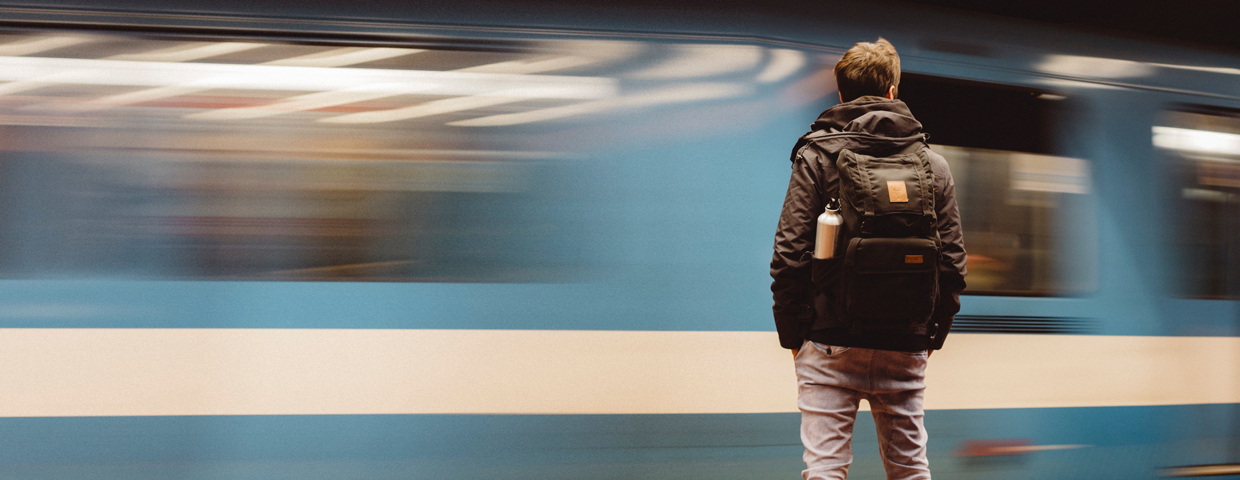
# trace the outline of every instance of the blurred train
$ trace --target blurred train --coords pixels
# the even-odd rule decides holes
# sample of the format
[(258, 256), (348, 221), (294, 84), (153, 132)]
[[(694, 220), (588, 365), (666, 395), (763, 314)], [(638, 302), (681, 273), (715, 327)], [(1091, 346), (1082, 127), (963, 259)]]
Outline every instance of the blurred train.
[[(1240, 475), (1240, 75), (1236, 55), (903, 5), (823, 3), (802, 17), (601, 5), (460, 3), (433, 7), (379, 2), (199, 3), (191, 10), (145, 1), (45, 2), (0, 6), (0, 427), (0, 479), (364, 479), (793, 478), (802, 469), (792, 363), (772, 332), (768, 270), (773, 234), (790, 170), (788, 150), (819, 112), (837, 101), (830, 67), (852, 43), (886, 36), (903, 54), (901, 93), (955, 173), (970, 263), (967, 294), (947, 346), (929, 362), (926, 420), (934, 475), (954, 479), (1126, 479)], [(860, 416), (851, 479), (883, 478), (871, 419)]]

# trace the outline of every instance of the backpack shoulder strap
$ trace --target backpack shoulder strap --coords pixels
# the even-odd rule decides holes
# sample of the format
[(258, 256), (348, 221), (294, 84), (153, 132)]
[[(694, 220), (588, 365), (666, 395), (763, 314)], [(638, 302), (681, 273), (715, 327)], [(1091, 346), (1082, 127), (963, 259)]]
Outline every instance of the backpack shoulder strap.
[(800, 153), (803, 148), (816, 140), (821, 138), (829, 134), (829, 132), (822, 130), (815, 130), (806, 133), (797, 140), (791, 153), (790, 160), (791, 162), (795, 163), (797, 155)]
[[(937, 224), (937, 212), (933, 171), (928, 155), (925, 152), (923, 147), (927, 146), (924, 139), (917, 141), (901, 150), (897, 155), (908, 154), (912, 154), (916, 159), (921, 175), (925, 175), (925, 181), (928, 185), (923, 203), (923, 213), (927, 218), (934, 219), (934, 224)], [(933, 228), (933, 239), (937, 248), (941, 249), (941, 239), (937, 228)]]

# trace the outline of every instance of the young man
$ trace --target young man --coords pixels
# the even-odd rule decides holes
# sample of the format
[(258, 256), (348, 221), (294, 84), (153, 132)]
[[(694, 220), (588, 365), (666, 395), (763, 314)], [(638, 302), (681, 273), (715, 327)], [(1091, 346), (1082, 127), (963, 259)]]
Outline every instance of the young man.
[[(875, 43), (856, 43), (834, 67), (841, 103), (825, 111), (794, 149), (792, 174), (776, 236), (771, 270), (775, 321), (781, 345), (793, 352), (798, 381), (806, 480), (845, 479), (852, 460), (851, 439), (859, 401), (864, 398), (871, 405), (888, 479), (921, 480), (931, 479), (926, 453), (927, 435), (923, 423), (924, 369), (931, 352), (942, 347), (959, 306), (959, 294), (963, 289), (966, 257), (951, 173), (944, 159), (924, 146), (922, 127), (902, 101), (896, 99), (900, 75), (899, 56), (891, 44), (882, 38)], [(927, 162), (934, 188), (926, 184), (927, 197), (933, 196), (934, 218), (930, 239), (937, 233), (938, 296), (926, 295), (928, 318), (895, 328), (860, 329), (839, 302), (841, 289), (821, 287), (822, 282), (843, 282), (838, 259), (822, 274), (811, 263), (817, 218), (824, 210), (826, 200), (840, 198), (840, 173), (836, 161), (845, 149), (853, 154), (886, 157), (914, 152)], [(892, 202), (904, 194), (902, 182), (898, 195), (893, 193)], [(815, 277), (827, 278), (815, 286)]]

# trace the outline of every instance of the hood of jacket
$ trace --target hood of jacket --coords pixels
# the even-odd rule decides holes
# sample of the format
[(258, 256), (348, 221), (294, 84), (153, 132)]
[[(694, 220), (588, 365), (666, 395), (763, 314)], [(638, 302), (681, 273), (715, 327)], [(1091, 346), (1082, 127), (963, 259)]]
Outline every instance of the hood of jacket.
[(811, 126), (811, 131), (804, 136), (793, 151), (793, 159), (803, 144), (812, 141), (833, 157), (845, 149), (858, 153), (870, 155), (887, 155), (898, 151), (917, 141), (924, 141), (929, 137), (922, 132), (922, 124), (914, 118), (904, 101), (874, 96), (862, 96), (852, 101), (834, 106), (823, 112)]

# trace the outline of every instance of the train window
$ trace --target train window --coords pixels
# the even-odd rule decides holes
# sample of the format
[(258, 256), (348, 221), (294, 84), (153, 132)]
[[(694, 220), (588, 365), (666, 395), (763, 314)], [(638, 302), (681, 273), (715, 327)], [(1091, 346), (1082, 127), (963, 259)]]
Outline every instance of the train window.
[(1167, 230), (1174, 257), (1176, 279), (1171, 283), (1179, 296), (1201, 298), (1240, 298), (1240, 113), (1209, 109), (1184, 108), (1166, 113), (1161, 124), (1152, 128), (1153, 145), (1167, 158), (1171, 191), (1168, 207), (1173, 225)]
[(604, 47), (588, 52), (568, 41), (557, 51), (519, 43), (416, 48), (377, 47), (50, 32), (0, 34), (0, 134), (0, 274), (9, 277), (100, 275), (133, 278), (304, 280), (535, 281), (555, 279), (574, 260), (560, 244), (564, 222), (552, 222), (562, 193), (549, 166), (564, 160), (505, 130), (478, 135), (477, 130), (451, 124), (615, 97), (615, 79), (594, 74), (616, 54)]
[(1001, 295), (1075, 295), (1093, 290), (1098, 280), (1094, 249), (1097, 242), (1089, 162), (1055, 155), (1055, 129), (1062, 121), (1064, 97), (1045, 92), (953, 81), (911, 74), (901, 81), (901, 96), (924, 126), (934, 149), (947, 159), (955, 180), (969, 262), (966, 294)]
[[(682, 221), (721, 203), (684, 187), (708, 185), (699, 175), (667, 176), (668, 147), (722, 128), (751, 129), (824, 97), (829, 90), (818, 61), (835, 57), (782, 47), (717, 43), (568, 38), (549, 40), (498, 39), (495, 34), (385, 37), (358, 36), (357, 43), (334, 38), (231, 38), (62, 31), (0, 31), (0, 276), (11, 278), (74, 277), (293, 280), (509, 282), (562, 282), (596, 275), (598, 261), (637, 262), (637, 256), (666, 267), (655, 248), (635, 252), (633, 245), (691, 245), (667, 236), (699, 237), (702, 231)], [(685, 228), (675, 231), (656, 221), (633, 221), (667, 214)], [(631, 155), (658, 140), (657, 154)], [(731, 194), (718, 185), (708, 193)]]

